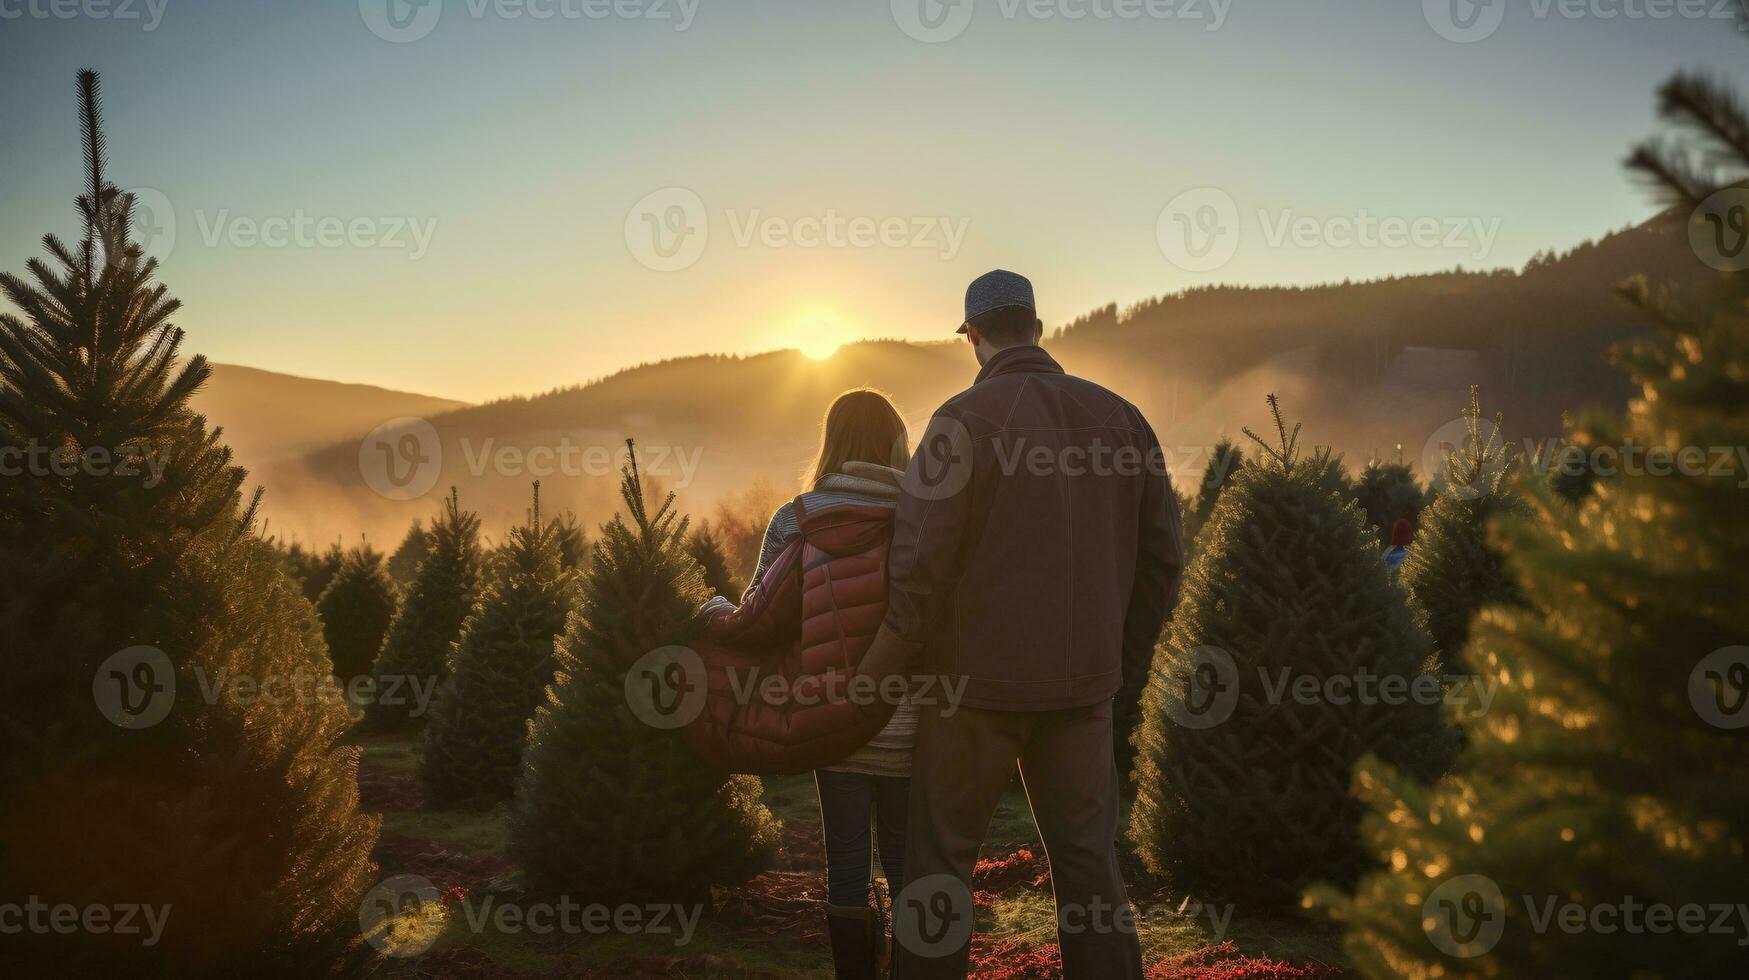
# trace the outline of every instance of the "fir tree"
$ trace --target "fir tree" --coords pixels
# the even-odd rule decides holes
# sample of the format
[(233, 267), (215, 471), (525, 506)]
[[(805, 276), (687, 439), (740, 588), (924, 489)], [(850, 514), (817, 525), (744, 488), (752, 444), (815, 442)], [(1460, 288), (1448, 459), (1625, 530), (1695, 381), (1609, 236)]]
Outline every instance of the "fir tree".
[(1388, 546), (1393, 526), (1398, 519), (1406, 519), (1417, 525), (1430, 497), (1416, 479), (1410, 466), (1401, 462), (1386, 463), (1377, 459), (1368, 462), (1355, 484), (1355, 495), (1369, 525), (1375, 529), (1380, 548)]
[(307, 550), (294, 541), (282, 551), (282, 560), (287, 572), (299, 586), (301, 591), (312, 605), (319, 601), (321, 595), (331, 581), (344, 558), (344, 553), (338, 544), (331, 545), (326, 551)]
[[(1448, 764), (1452, 741), (1440, 718), (1437, 680), (1420, 677), (1428, 640), (1413, 627), (1357, 505), (1341, 490), (1341, 464), (1324, 451), (1302, 457), (1271, 395), (1278, 444), (1260, 445), (1263, 455), (1239, 469), (1214, 509), (1144, 694), (1130, 837), (1149, 866), (1198, 899), (1280, 904), (1296, 900), (1306, 883), (1323, 877), (1350, 881), (1366, 866), (1356, 833), (1360, 809), (1348, 793), (1350, 768), (1365, 751), (1383, 752), (1432, 778)], [(1362, 683), (1422, 688), (1420, 699), (1367, 697), (1359, 693)], [(1313, 694), (1295, 693), (1316, 683)]]
[(78, 200), (84, 239), (72, 247), (46, 236), (51, 261), (28, 262), (30, 279), (0, 274), (0, 289), (22, 314), (0, 313), (0, 449), (73, 463), (0, 480), (0, 656), (8, 679), (0, 688), (0, 902), (168, 909), (156, 946), (132, 936), (8, 929), (0, 956), (17, 976), (298, 976), (342, 967), (358, 953), (358, 904), (369, 882), (377, 821), (356, 811), (356, 750), (337, 747), (348, 717), (336, 698), (235, 696), (226, 679), (291, 682), (326, 675), (326, 654), (309, 606), (256, 531), (238, 492), (246, 476), (188, 401), (211, 374), (205, 358), (179, 354), (183, 333), (170, 322), (178, 307), (133, 236), (133, 201), (107, 181), (97, 76), (79, 74), (87, 191)]
[(400, 544), (387, 560), (387, 572), (398, 587), (406, 588), (415, 580), (420, 564), (431, 549), (431, 538), (419, 519), (415, 519), (408, 532)]
[(714, 594), (737, 600), (746, 587), (730, 569), (727, 557), (708, 521), (700, 521), (698, 525), (686, 539), (686, 552), (701, 566), (706, 585)]
[(384, 568), (382, 556), (366, 543), (346, 553), (333, 579), (316, 604), (335, 674), (345, 684), (370, 671), (382, 646), (396, 609), (395, 589)]
[(557, 516), (551, 523), (558, 540), (561, 566), (568, 570), (580, 570), (588, 560), (589, 550), (587, 537), (575, 514), (568, 511)]
[[(1661, 927), (1650, 925), (1649, 908), (1737, 907), (1749, 876), (1749, 740), (1743, 736), (1749, 713), (1749, 529), (1741, 486), (1749, 474), (1733, 455), (1722, 472), (1640, 469), (1598, 479), (1574, 502), (1550, 486), (1525, 482), (1527, 513), (1503, 519), (1500, 534), (1526, 603), (1484, 611), (1464, 655), (1501, 682), (1485, 721), (1475, 726), (1455, 774), (1429, 792), (1376, 760), (1360, 765), (1355, 784), (1374, 812), (1366, 824), (1370, 846), (1390, 863), (1347, 895), (1323, 888), (1312, 896), (1347, 926), (1347, 949), (1362, 973), (1380, 977), (1634, 976), (1707, 978), (1745, 975), (1749, 956), (1738, 929), (1667, 916)], [(1620, 419), (1592, 413), (1570, 433), (1578, 446), (1700, 447), (1749, 445), (1749, 276), (1725, 275), (1711, 304), (1689, 310), (1636, 284), (1626, 291), (1657, 326), (1656, 335), (1622, 347), (1616, 357), (1644, 392)], [(1666, 186), (1671, 198), (1701, 212), (1719, 183), (1749, 174), (1749, 115), (1727, 90), (1683, 75), (1664, 89), (1664, 112), (1699, 133), (1699, 152), (1676, 146), (1642, 148), (1630, 163)], [(1561, 920), (1539, 926), (1535, 918), (1570, 907), (1615, 926), (1570, 936)], [(1725, 171), (1709, 179), (1695, 162), (1711, 159)]]
[(426, 732), (420, 772), (430, 806), (489, 806), (510, 798), (521, 766), (528, 723), (555, 671), (554, 644), (576, 599), (576, 574), (562, 562), (560, 526), (541, 523), (537, 481), (529, 525), (513, 528), (502, 552), (498, 570), (466, 624), (461, 640), (452, 655), (448, 679), (438, 693)]
[(1470, 403), (1465, 411), (1466, 439), (1451, 453), (1444, 466), (1441, 495), (1427, 512), (1402, 568), (1400, 582), (1407, 593), (1417, 624), (1433, 639), (1433, 655), (1441, 669), (1466, 668), (1456, 661), (1468, 639), (1471, 619), (1482, 607), (1518, 601), (1518, 592), (1507, 570), (1505, 557), (1489, 539), (1491, 525), (1501, 515), (1517, 512), (1522, 504), (1512, 485), (1513, 458), (1501, 434), (1501, 419), (1497, 416), (1491, 425), (1481, 418), (1478, 388), (1472, 387)]
[(679, 642), (697, 607), (708, 595), (700, 569), (683, 551), (687, 522), (674, 511), (672, 493), (655, 509), (647, 509), (633, 456), (620, 487), (626, 511), (603, 526), (583, 576), (581, 601), (557, 647), (558, 672), (531, 723), (510, 823), (510, 849), (538, 887), (592, 900), (708, 902), (710, 884), (743, 881), (769, 860), (777, 841), (777, 823), (760, 801), (760, 780), (705, 769), (672, 731), (658, 729), (634, 711), (628, 695), (628, 672), (644, 655)]
[(1188, 511), (1184, 527), (1184, 541), (1192, 544), (1211, 516), (1223, 489), (1244, 462), (1243, 451), (1230, 440), (1223, 438), (1214, 448), (1199, 484), (1199, 488), (1192, 507)]
[(463, 623), (477, 600), (481, 570), (480, 521), (475, 513), (461, 511), (454, 487), (428, 532), (420, 532), (428, 549), (388, 630), (387, 637), (374, 665), (375, 695), (365, 706), (366, 724), (380, 731), (425, 720), (418, 716), (421, 692), (430, 692), (444, 678), (451, 645), (460, 637)]

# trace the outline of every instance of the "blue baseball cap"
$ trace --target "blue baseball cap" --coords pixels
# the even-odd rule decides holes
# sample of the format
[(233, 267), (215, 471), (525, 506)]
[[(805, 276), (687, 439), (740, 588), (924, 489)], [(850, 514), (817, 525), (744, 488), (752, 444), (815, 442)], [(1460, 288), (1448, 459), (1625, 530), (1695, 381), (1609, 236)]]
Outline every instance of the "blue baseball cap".
[(980, 276), (968, 286), (965, 297), (965, 316), (957, 332), (962, 334), (966, 333), (966, 322), (978, 316), (996, 309), (1012, 306), (1019, 306), (1036, 312), (1036, 308), (1032, 284), (1027, 278), (1016, 273), (998, 269)]

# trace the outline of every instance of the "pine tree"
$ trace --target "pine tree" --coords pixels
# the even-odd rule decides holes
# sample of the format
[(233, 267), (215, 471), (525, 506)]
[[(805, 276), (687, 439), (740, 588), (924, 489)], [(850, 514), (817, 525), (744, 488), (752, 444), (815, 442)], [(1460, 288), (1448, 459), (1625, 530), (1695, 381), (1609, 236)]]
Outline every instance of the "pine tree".
[(445, 676), (451, 646), (461, 635), (462, 625), (477, 600), (481, 570), (480, 521), (475, 513), (461, 511), (454, 487), (429, 531), (421, 531), (427, 550), (395, 616), (374, 665), (375, 695), (365, 706), (366, 724), (377, 730), (387, 730), (425, 721), (419, 716), (421, 691), (430, 692)]
[(576, 599), (576, 573), (563, 565), (560, 526), (540, 521), (538, 481), (529, 524), (513, 528), (503, 549), (500, 566), (468, 621), (452, 657), (448, 680), (438, 692), (426, 732), (420, 772), (430, 806), (489, 806), (511, 798), (521, 766), (528, 722), (555, 672), (554, 644)]
[(311, 696), (271, 700), (238, 694), (227, 678), (262, 683), (324, 677), (328, 660), (309, 606), (253, 526), (254, 507), (241, 504), (242, 470), (188, 401), (211, 374), (204, 357), (179, 355), (183, 333), (170, 322), (178, 307), (133, 236), (131, 199), (107, 181), (97, 76), (79, 74), (87, 190), (78, 200), (84, 239), (70, 248), (51, 235), (43, 242), (53, 261), (31, 260), (30, 279), (0, 274), (0, 289), (22, 314), (0, 313), (0, 450), (57, 464), (0, 481), (0, 739), (0, 903), (169, 908), (156, 946), (133, 936), (8, 929), (0, 955), (15, 976), (298, 976), (344, 967), (358, 955), (358, 904), (369, 882), (377, 821), (356, 811), (356, 750), (337, 747), (348, 717), (336, 699)]
[[(1420, 676), (1428, 641), (1411, 623), (1358, 507), (1341, 488), (1341, 463), (1324, 451), (1302, 456), (1271, 395), (1278, 444), (1269, 446), (1253, 435), (1263, 454), (1238, 470), (1217, 503), (1185, 582), (1183, 596), (1158, 651), (1143, 703), (1130, 836), (1148, 866), (1197, 899), (1280, 905), (1296, 900), (1306, 883), (1319, 879), (1351, 880), (1366, 867), (1356, 831), (1361, 809), (1348, 795), (1350, 767), (1367, 750), (1387, 754), (1431, 778), (1450, 762), (1451, 738), (1440, 718), (1437, 680)], [(1366, 696), (1363, 690), (1384, 691), (1386, 684), (1422, 689), (1422, 698)], [(1310, 682), (1319, 685), (1313, 694), (1295, 693)]]
[(312, 605), (319, 601), (321, 595), (331, 581), (344, 558), (344, 553), (338, 544), (332, 545), (325, 551), (306, 550), (298, 542), (293, 542), (282, 551), (282, 561), (288, 573)]
[(1355, 485), (1355, 495), (1369, 525), (1375, 529), (1379, 547), (1383, 548), (1389, 544), (1393, 526), (1398, 519), (1406, 519), (1417, 525), (1428, 502), (1428, 495), (1414, 475), (1410, 466), (1401, 462), (1387, 463), (1376, 459), (1368, 462)]
[(405, 588), (413, 582), (420, 566), (431, 548), (431, 537), (419, 519), (415, 519), (401, 543), (387, 560), (387, 572), (398, 587)]
[(707, 588), (717, 594), (737, 601), (746, 587), (730, 569), (727, 557), (708, 521), (701, 521), (686, 540), (686, 552), (701, 566)]
[(1441, 495), (1428, 510), (1402, 568), (1400, 582), (1407, 593), (1417, 624), (1433, 639), (1433, 655), (1441, 669), (1469, 668), (1457, 661), (1468, 638), (1471, 620), (1482, 607), (1518, 601), (1518, 591), (1507, 570), (1505, 557), (1489, 539), (1490, 528), (1499, 516), (1521, 510), (1521, 500), (1512, 487), (1514, 461), (1502, 435), (1500, 416), (1490, 424), (1481, 417), (1478, 388), (1472, 387), (1470, 403), (1465, 411), (1466, 435), (1464, 444), (1453, 451), (1444, 465)]
[[(1356, 786), (1373, 811), (1366, 828), (1371, 848), (1390, 863), (1347, 895), (1321, 888), (1312, 896), (1347, 926), (1347, 949), (1363, 974), (1380, 977), (1638, 976), (1703, 978), (1745, 975), (1749, 962), (1739, 925), (1719, 930), (1711, 913), (1654, 926), (1649, 908), (1737, 907), (1749, 876), (1749, 743), (1743, 727), (1749, 718), (1749, 527), (1741, 488), (1749, 473), (1735, 454), (1715, 457), (1725, 470), (1639, 467), (1599, 478), (1574, 502), (1550, 486), (1524, 481), (1528, 512), (1501, 520), (1500, 535), (1526, 602), (1484, 611), (1464, 655), (1501, 683), (1483, 723), (1475, 725), (1455, 774), (1429, 791), (1371, 759), (1357, 769)], [(1637, 283), (1625, 290), (1657, 326), (1656, 335), (1624, 346), (1615, 357), (1644, 391), (1620, 420), (1594, 412), (1575, 423), (1571, 442), (1587, 450), (1599, 447), (1729, 447), (1749, 445), (1749, 275), (1726, 274), (1710, 302), (1690, 309)], [(1723, 87), (1685, 74), (1665, 87), (1664, 112), (1700, 133), (1701, 148), (1645, 146), (1630, 161), (1704, 221), (1713, 192), (1749, 172), (1749, 112)], [(1569, 906), (1605, 926), (1570, 935), (1561, 917)], [(1710, 159), (1730, 166), (1709, 179), (1694, 162)]]
[(587, 537), (575, 514), (568, 511), (557, 516), (551, 523), (558, 540), (561, 567), (568, 570), (580, 570), (588, 559), (589, 549)]
[(1192, 544), (1211, 516), (1223, 489), (1244, 463), (1243, 451), (1230, 440), (1223, 438), (1214, 448), (1199, 484), (1193, 507), (1189, 510), (1184, 526), (1184, 541)]
[(537, 886), (593, 901), (708, 901), (710, 884), (743, 881), (768, 861), (776, 845), (777, 823), (760, 801), (761, 782), (755, 777), (730, 777), (703, 767), (672, 731), (658, 729), (635, 713), (628, 695), (628, 672), (642, 656), (680, 642), (697, 606), (708, 596), (700, 569), (683, 551), (687, 522), (674, 511), (672, 494), (652, 510), (646, 507), (634, 455), (620, 485), (626, 512), (603, 526), (583, 576), (582, 599), (556, 649), (559, 671), (531, 723), (510, 823), (510, 849)]
[(316, 604), (336, 676), (345, 684), (370, 671), (382, 646), (396, 609), (395, 588), (384, 568), (382, 556), (366, 543), (346, 553), (333, 579)]

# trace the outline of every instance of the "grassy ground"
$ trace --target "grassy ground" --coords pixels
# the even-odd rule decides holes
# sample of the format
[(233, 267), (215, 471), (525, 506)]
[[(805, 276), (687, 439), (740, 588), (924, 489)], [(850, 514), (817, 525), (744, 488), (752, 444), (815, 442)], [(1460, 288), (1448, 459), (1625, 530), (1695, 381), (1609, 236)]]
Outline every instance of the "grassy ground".
[[(361, 801), (383, 817), (383, 833), (376, 854), (383, 879), (398, 874), (418, 875), (449, 896), (441, 907), (420, 906), (387, 921), (395, 947), (418, 955), (383, 959), (377, 973), (384, 977), (520, 978), (574, 976), (659, 977), (831, 977), (830, 958), (821, 920), (824, 886), (817, 797), (811, 775), (765, 779), (765, 802), (784, 823), (784, 847), (775, 867), (744, 886), (723, 890), (686, 943), (676, 933), (543, 934), (480, 920), (480, 910), (518, 902), (520, 873), (505, 856), (506, 807), (484, 812), (425, 809), (417, 778), (417, 739), (404, 736), (362, 739)], [(1341, 963), (1340, 950), (1328, 929), (1289, 918), (1249, 919), (1176, 901), (1136, 868), (1131, 888), (1150, 976), (1172, 980), (1199, 976), (1297, 978), (1327, 975), (1325, 969), (1270, 965)], [(974, 943), (974, 976), (1008, 978), (1056, 977), (1055, 919), (1044, 858), (1024, 794), (1016, 784), (993, 817), (978, 875), (978, 937)]]

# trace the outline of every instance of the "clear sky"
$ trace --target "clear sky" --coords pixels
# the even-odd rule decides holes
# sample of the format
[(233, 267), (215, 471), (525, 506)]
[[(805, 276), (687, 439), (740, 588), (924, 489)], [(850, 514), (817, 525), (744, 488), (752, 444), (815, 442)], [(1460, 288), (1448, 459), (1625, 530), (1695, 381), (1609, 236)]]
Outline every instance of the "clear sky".
[[(1738, 68), (1749, 43), (1713, 13), (1723, 0), (1267, 0), (444, 0), (0, 0), (0, 267), (18, 272), (46, 230), (71, 235), (79, 175), (73, 74), (87, 65), (103, 72), (114, 180), (174, 213), (174, 242), (157, 242), (194, 349), (226, 362), (475, 400), (577, 383), (638, 362), (689, 353), (801, 347), (819, 353), (856, 336), (943, 338), (957, 322), (965, 281), (997, 265), (1031, 274), (1051, 326), (1099, 306), (1210, 283), (1305, 283), (1478, 266), (1509, 266), (1647, 218), (1652, 206), (1618, 166), (1631, 143), (1655, 132), (1653, 89), (1677, 67)], [(1237, 232), (1212, 251), (1183, 237), (1223, 227), (1236, 214)]]

